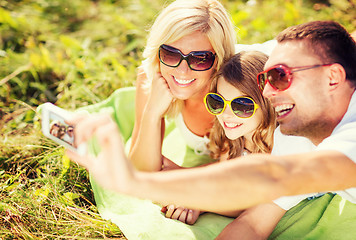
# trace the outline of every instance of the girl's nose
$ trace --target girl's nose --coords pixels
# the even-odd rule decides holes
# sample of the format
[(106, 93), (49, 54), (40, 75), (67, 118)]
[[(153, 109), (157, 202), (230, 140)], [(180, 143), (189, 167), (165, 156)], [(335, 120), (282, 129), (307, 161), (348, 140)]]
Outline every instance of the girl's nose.
[(222, 115), (223, 115), (227, 117), (235, 117), (235, 115), (232, 110), (231, 107), (231, 106), (232, 105), (228, 104), (227, 105), (222, 113)]

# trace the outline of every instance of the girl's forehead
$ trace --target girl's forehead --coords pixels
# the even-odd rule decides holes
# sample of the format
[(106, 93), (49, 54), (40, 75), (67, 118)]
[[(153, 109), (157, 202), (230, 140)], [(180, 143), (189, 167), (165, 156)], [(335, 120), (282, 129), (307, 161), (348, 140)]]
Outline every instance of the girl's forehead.
[(242, 96), (247, 96), (237, 88), (231, 84), (226, 81), (223, 77), (220, 77), (217, 82), (217, 93), (218, 93), (223, 96), (226, 100), (230, 100), (234, 98)]

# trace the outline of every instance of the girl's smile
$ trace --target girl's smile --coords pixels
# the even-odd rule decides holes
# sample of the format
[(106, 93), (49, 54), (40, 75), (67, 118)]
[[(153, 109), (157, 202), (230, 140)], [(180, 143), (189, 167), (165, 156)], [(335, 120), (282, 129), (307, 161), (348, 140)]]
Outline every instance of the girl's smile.
[(235, 129), (243, 125), (241, 122), (241, 124), (230, 122), (224, 122), (224, 128), (231, 129)]

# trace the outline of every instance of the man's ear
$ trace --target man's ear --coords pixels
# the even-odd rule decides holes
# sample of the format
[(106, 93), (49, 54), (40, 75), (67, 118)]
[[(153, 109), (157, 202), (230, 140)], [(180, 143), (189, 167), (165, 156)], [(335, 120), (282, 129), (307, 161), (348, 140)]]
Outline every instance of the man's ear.
[(346, 81), (346, 73), (344, 67), (337, 63), (333, 64), (329, 67), (329, 83), (330, 89), (331, 91), (337, 88)]

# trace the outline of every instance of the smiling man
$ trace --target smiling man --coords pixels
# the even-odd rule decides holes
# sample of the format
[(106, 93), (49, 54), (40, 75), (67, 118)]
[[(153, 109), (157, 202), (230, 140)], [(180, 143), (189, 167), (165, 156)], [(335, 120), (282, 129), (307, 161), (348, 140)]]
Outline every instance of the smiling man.
[[(328, 161), (330, 171), (348, 174), (342, 170), (347, 165), (349, 160), (355, 161), (356, 111), (356, 73), (355, 62), (356, 56), (355, 43), (349, 35), (339, 24), (332, 22), (311, 22), (286, 29), (277, 36), (278, 42), (265, 66), (266, 70), (258, 75), (258, 82), (264, 96), (271, 101), (277, 113), (277, 119), (279, 126), (275, 133), (275, 147), (272, 151), (274, 155), (285, 155), (297, 153), (319, 152), (321, 156), (331, 149), (330, 155), (339, 152), (345, 154)], [(331, 194), (315, 193), (291, 197), (283, 197), (274, 202), (287, 211), (303, 200), (305, 201), (293, 209), (284, 218), (275, 232), (274, 236), (292, 237), (286, 234), (285, 229), (299, 228), (299, 235), (292, 236), (319, 238), (326, 235), (315, 235), (315, 228), (313, 233), (310, 227), (300, 227), (293, 217), (297, 214), (307, 216), (309, 220), (315, 218), (319, 220), (329, 218), (338, 219), (337, 230), (332, 224), (328, 224), (324, 234), (345, 231), (349, 226), (341, 223), (351, 220), (336, 206), (345, 200), (356, 204), (356, 188), (335, 192)], [(324, 169), (318, 161), (312, 158), (309, 162), (315, 166), (304, 169), (308, 175), (314, 178), (301, 180), (297, 186), (301, 189), (306, 185), (319, 185), (323, 178), (320, 169)], [(342, 185), (343, 181), (339, 178), (328, 179), (337, 182)], [(350, 203), (350, 207), (356, 211), (356, 205)], [(298, 168), (298, 163), (295, 163), (294, 169)], [(356, 217), (350, 221), (355, 223)], [(294, 221), (292, 225), (286, 222)], [(350, 167), (355, 168), (355, 163)], [(325, 188), (325, 192), (331, 189)], [(313, 211), (309, 207), (313, 205)], [(322, 196), (321, 199), (313, 200)], [(340, 196), (335, 197), (334, 193)], [(340, 186), (340, 190), (344, 188)]]
[[(124, 154), (123, 148), (117, 148), (121, 143), (116, 125), (110, 118), (99, 116), (88, 118), (79, 122), (76, 131), (78, 141), (87, 141), (94, 133), (102, 144), (102, 151), (97, 158), (89, 156), (82, 157), (69, 153), (72, 158), (89, 169), (99, 182), (117, 191), (162, 202), (174, 203), (193, 208), (214, 211), (222, 211), (248, 207), (276, 199), (276, 203), (287, 210), (304, 200), (285, 215), (273, 235), (276, 237), (281, 236), (288, 239), (284, 232), (289, 232), (290, 236), (310, 237), (311, 239), (335, 236), (343, 231), (351, 231), (350, 224), (355, 224), (356, 208), (356, 195), (354, 190), (349, 188), (356, 187), (356, 45), (349, 33), (339, 24), (331, 21), (318, 21), (287, 28), (277, 36), (277, 43), (265, 67), (265, 71), (259, 74), (258, 83), (265, 97), (271, 101), (278, 114), (279, 129), (276, 129), (274, 155), (259, 154), (242, 157), (235, 161), (229, 161), (200, 168), (154, 173), (143, 173), (134, 170)], [(299, 221), (289, 220), (298, 213), (297, 218), (307, 221)], [(302, 219), (300, 213), (306, 214), (310, 219)], [(283, 231), (294, 227), (298, 227), (296, 231)], [(299, 194), (308, 194), (299, 196), (276, 198)], [(330, 192), (322, 197), (320, 192)], [(338, 224), (334, 221), (340, 221), (345, 224)], [(299, 236), (300, 228), (304, 229)], [(343, 240), (349, 238), (342, 235)]]
[[(347, 110), (356, 85), (354, 64), (355, 58), (349, 50), (348, 46), (354, 44), (348, 35), (344, 36), (337, 35), (338, 25), (327, 22), (314, 22), (285, 30), (277, 38), (279, 43), (274, 50), (266, 64), (267, 70), (258, 77), (264, 96), (271, 100), (278, 115), (278, 120), (282, 134), (308, 137), (316, 146), (329, 136), (342, 119)], [(318, 29), (324, 29), (324, 32), (319, 32)]]

